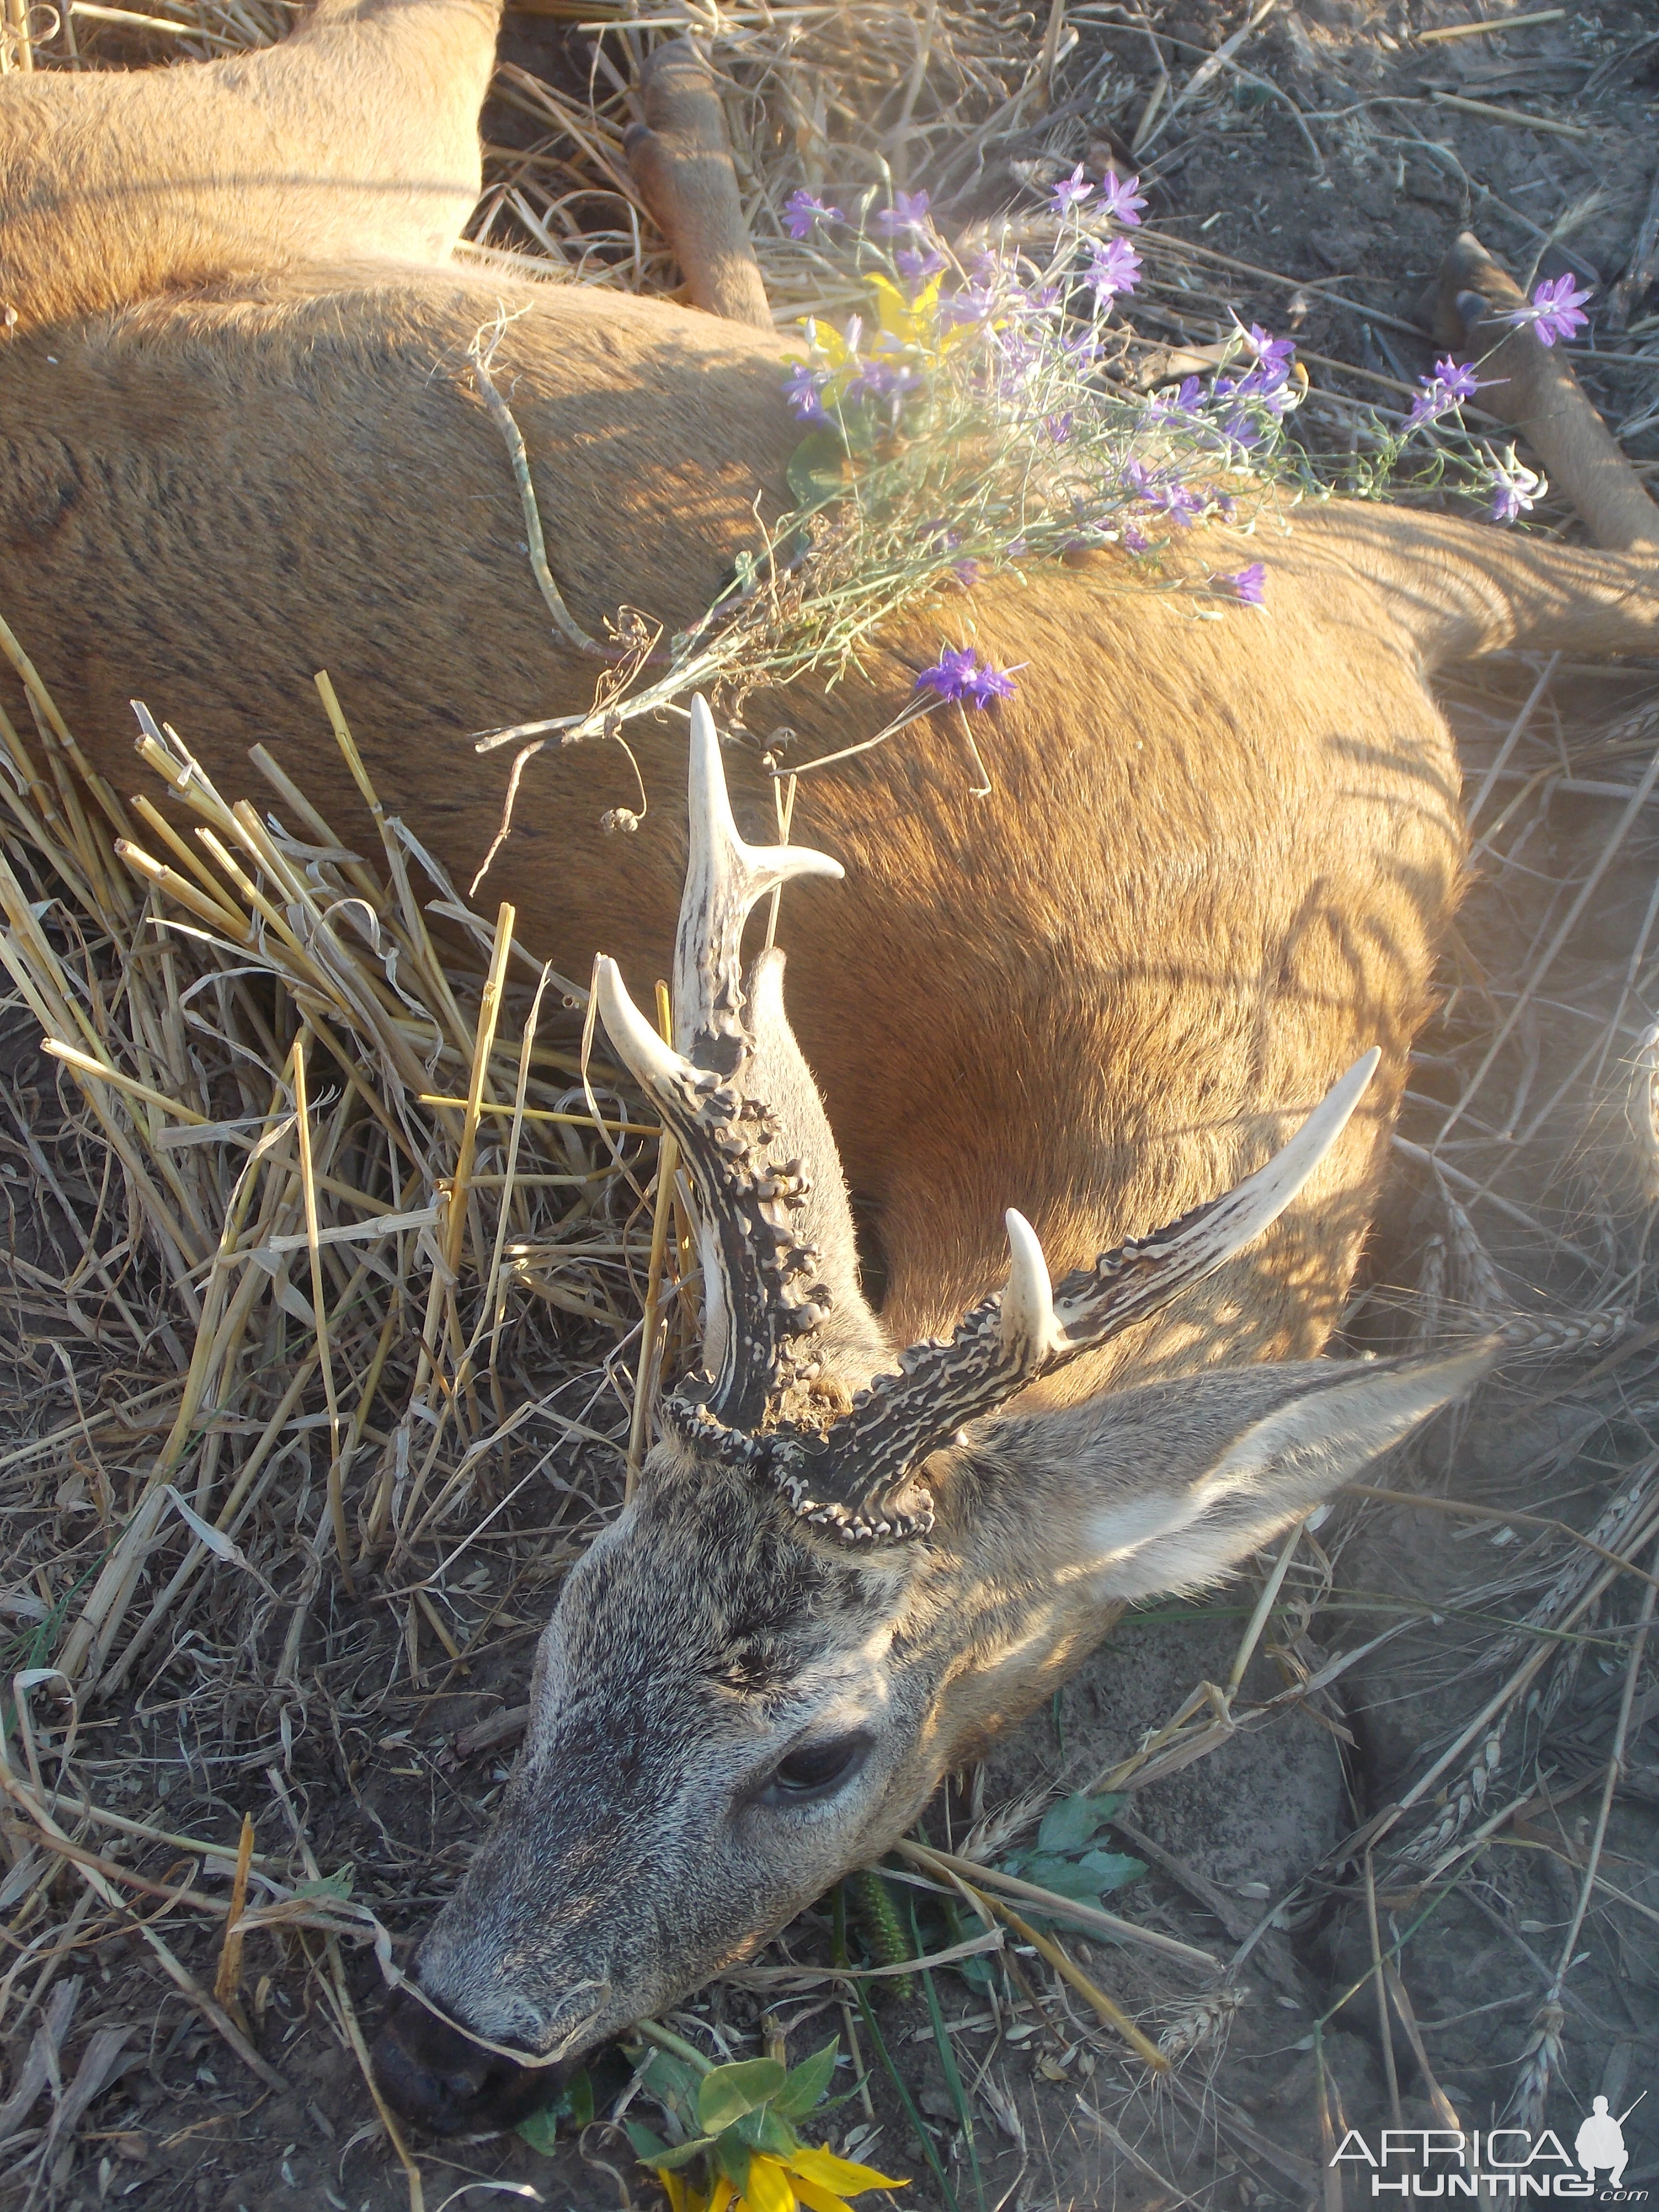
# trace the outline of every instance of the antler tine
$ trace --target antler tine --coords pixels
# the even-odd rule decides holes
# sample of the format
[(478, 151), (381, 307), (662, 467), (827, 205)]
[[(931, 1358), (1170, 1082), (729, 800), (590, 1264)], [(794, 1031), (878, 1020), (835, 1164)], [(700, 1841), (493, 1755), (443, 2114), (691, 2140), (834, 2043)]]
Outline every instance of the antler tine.
[(822, 1316), (811, 1295), (814, 1251), (797, 1242), (789, 1217), (804, 1201), (806, 1185), (796, 1163), (778, 1165), (768, 1158), (778, 1126), (764, 1105), (744, 1097), (735, 1080), (698, 1067), (660, 1038), (633, 1002), (616, 963), (602, 957), (595, 967), (594, 992), (601, 1020), (616, 1050), (676, 1135), (700, 1200), (700, 1238), (706, 1295), (704, 1365), (714, 1379), (698, 1417), (713, 1410), (710, 1443), (748, 1458), (744, 1433), (760, 1424), (772, 1395), (789, 1378), (786, 1340), (811, 1333)]
[(1100, 1255), (1093, 1267), (1076, 1270), (1055, 1287), (1055, 1310), (1065, 1346), (1054, 1365), (1088, 1350), (1128, 1325), (1164, 1306), (1184, 1288), (1201, 1279), (1264, 1232), (1293, 1200), (1347, 1125), (1381, 1059), (1374, 1046), (1339, 1079), (1290, 1140), (1261, 1167), (1228, 1193), (1200, 1206), (1159, 1231)]
[(700, 1230), (706, 1294), (704, 1364), (712, 1377), (705, 1404), (685, 1408), (685, 1423), (709, 1448), (748, 1460), (757, 1454), (749, 1433), (773, 1413), (796, 1375), (812, 1371), (790, 1348), (818, 1328), (830, 1297), (815, 1281), (817, 1253), (793, 1229), (810, 1186), (800, 1160), (773, 1161), (770, 1148), (781, 1133), (776, 1113), (747, 1087), (755, 1042), (743, 991), (740, 940), (753, 904), (776, 885), (804, 873), (841, 877), (840, 863), (805, 848), (750, 848), (738, 836), (726, 790), (717, 734), (706, 703), (699, 696), (692, 704), (689, 781), (689, 862), (676, 945), (676, 1044), (666, 1043), (634, 1004), (615, 962), (601, 957), (595, 969), (597, 1008), (612, 1044), (674, 1133), (701, 1200)]
[(1034, 1371), (1047, 1364), (1062, 1342), (1054, 1303), (1048, 1267), (1038, 1235), (1024, 1216), (1013, 1208), (1004, 1215), (1010, 1248), (1010, 1277), (1000, 1303), (1000, 1350), (1005, 1358)]
[(902, 1516), (890, 1503), (918, 1465), (962, 1425), (989, 1413), (1028, 1384), (1164, 1306), (1263, 1232), (1295, 1198), (1346, 1127), (1381, 1058), (1373, 1048), (1340, 1079), (1284, 1148), (1239, 1185), (1146, 1238), (1129, 1241), (1066, 1278), (1051, 1295), (1039, 1241), (1022, 1216), (1006, 1215), (1012, 1264), (1007, 1288), (969, 1310), (950, 1340), (917, 1346), (901, 1356), (899, 1376), (880, 1377), (826, 1435), (781, 1437), (772, 1456), (775, 1472), (805, 1518), (837, 1528), (847, 1540), (865, 1540), (927, 1525), (926, 1508)]
[(741, 944), (747, 917), (759, 899), (783, 883), (801, 876), (843, 877), (841, 863), (811, 848), (781, 846), (753, 848), (739, 838), (730, 804), (718, 735), (706, 701), (700, 694), (692, 702), (688, 793), (689, 854), (676, 942), (674, 990), (675, 1044), (696, 1066), (730, 1075), (744, 1054)]

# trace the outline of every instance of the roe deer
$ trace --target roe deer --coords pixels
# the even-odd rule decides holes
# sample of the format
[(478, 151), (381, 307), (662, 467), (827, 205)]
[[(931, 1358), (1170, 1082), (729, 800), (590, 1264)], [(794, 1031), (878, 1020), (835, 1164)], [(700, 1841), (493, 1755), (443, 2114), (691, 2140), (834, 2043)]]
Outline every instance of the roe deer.
[[(532, 947), (575, 970), (605, 951), (606, 1024), (697, 1163), (708, 1239), (708, 1377), (683, 1398), (626, 1513), (571, 1574), (538, 1656), (529, 1739), (496, 1832), (429, 1935), (380, 2045), (382, 2076), (405, 2112), (447, 2131), (502, 2124), (543, 2093), (549, 2072), (744, 1953), (908, 1822), (940, 1775), (1080, 1659), (1124, 1597), (1218, 1574), (1468, 1382), (1482, 1356), (1346, 1368), (1317, 1361), (1354, 1267), (1462, 855), (1455, 756), (1426, 681), (1444, 661), (1518, 645), (1608, 654), (1659, 645), (1658, 518), (1559, 362), (1525, 331), (1504, 337), (1484, 402), (1532, 424), (1608, 553), (1510, 538), (1434, 515), (1334, 504), (1296, 516), (1271, 550), (1272, 611), (1203, 623), (1098, 563), (981, 584), (972, 604), (980, 649), (1028, 668), (994, 732), (990, 796), (969, 797), (946, 724), (804, 782), (796, 826), (846, 866), (844, 883), (798, 880), (781, 910), (797, 1051), (782, 1018), (781, 960), (738, 979), (741, 912), (781, 861), (737, 838), (702, 717), (678, 1054), (648, 1044), (617, 981), (659, 966), (687, 865), (684, 738), (647, 731), (638, 750), (653, 803), (636, 837), (594, 850), (595, 814), (627, 796), (611, 750), (567, 750), (538, 768), (494, 874)], [(625, 600), (679, 628), (702, 612), (754, 530), (753, 501), (780, 513), (796, 429), (780, 396), (781, 344), (740, 322), (583, 288), (501, 283), (436, 252), (476, 180), (477, 143), (453, 123), (488, 70), (491, 15), (462, 0), (331, 9), (272, 53), (149, 77), (0, 82), (0, 284), (18, 319), (0, 355), (0, 508), (9, 615), (96, 762), (117, 775), (139, 675), (222, 786), (242, 744), (312, 727), (311, 673), (331, 668), (380, 791), (463, 878), (495, 832), (505, 772), (473, 758), (469, 730), (587, 706), (592, 664), (551, 634), (521, 550), (519, 500), (464, 364), (479, 327), (510, 310), (500, 350), (563, 592), (588, 630)], [(755, 314), (735, 207), (678, 58), (653, 90), (652, 188), (699, 299)], [(750, 709), (824, 752), (884, 720), (939, 643), (926, 611), (898, 618), (830, 701), (800, 684)], [(1469, 241), (1444, 286), (1449, 337), (1515, 295)], [(1274, 1141), (1373, 1045), (1382, 1061), (1363, 1103), (1342, 1088), (1301, 1152), (1263, 1171)], [(732, 745), (723, 764), (750, 834), (772, 815), (756, 750)], [(330, 819), (349, 820), (353, 791), (321, 743), (296, 765)], [(886, 1287), (878, 1312), (860, 1295), (850, 1206), (862, 1211)], [(131, 188), (131, 262), (102, 250), (110, 185)], [(1218, 1212), (1145, 1239), (1244, 1179)], [(1066, 1273), (1050, 1307), (1042, 1251)]]

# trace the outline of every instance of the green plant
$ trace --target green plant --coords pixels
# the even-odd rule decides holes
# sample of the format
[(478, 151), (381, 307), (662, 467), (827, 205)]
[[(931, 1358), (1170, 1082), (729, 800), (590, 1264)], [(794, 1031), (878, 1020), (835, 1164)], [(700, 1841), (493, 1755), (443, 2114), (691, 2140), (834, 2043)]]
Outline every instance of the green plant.
[[(675, 2212), (794, 2212), (799, 2204), (811, 2212), (848, 2212), (847, 2195), (904, 2186), (902, 2182), (801, 2141), (795, 2125), (823, 2106), (829, 2096), (840, 2047), (835, 2039), (792, 2069), (770, 2057), (713, 2066), (691, 2047), (659, 2029), (650, 2032), (659, 2045), (641, 2069), (641, 2087), (658, 2102), (683, 2140), (673, 2145), (640, 2122), (627, 2122), (629, 2136), (641, 2161), (656, 2170)], [(682, 2172), (696, 2164), (708, 2174), (707, 2191), (691, 2186)]]
[(1073, 1795), (1051, 1806), (1042, 1816), (1034, 1849), (1008, 1854), (1001, 1862), (1004, 1870), (1075, 1901), (1097, 1903), (1105, 1895), (1139, 1879), (1146, 1870), (1145, 1862), (1130, 1855), (1100, 1848), (1096, 1840), (1126, 1801), (1120, 1793), (1094, 1796)]

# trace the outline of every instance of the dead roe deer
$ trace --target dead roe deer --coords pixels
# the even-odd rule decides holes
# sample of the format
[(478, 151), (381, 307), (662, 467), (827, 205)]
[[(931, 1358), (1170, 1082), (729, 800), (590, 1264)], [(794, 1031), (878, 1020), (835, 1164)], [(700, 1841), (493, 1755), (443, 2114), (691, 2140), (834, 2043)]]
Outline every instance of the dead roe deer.
[[(1316, 1360), (1353, 1270), (1462, 854), (1456, 760), (1426, 682), (1443, 662), (1516, 646), (1610, 654), (1659, 645), (1658, 517), (1557, 356), (1480, 319), (1515, 289), (1468, 240), (1450, 263), (1442, 311), (1504, 382), (1482, 396), (1531, 434), (1607, 552), (1514, 538), (1430, 514), (1332, 504), (1271, 539), (1272, 613), (1196, 623), (1174, 599), (1127, 589), (1111, 557), (975, 591), (976, 644), (1027, 669), (991, 737), (992, 794), (972, 798), (945, 720), (802, 784), (794, 834), (842, 864), (840, 883), (810, 859), (782, 906), (793, 1042), (776, 956), (740, 975), (742, 916), (781, 869), (758, 750), (694, 732), (690, 875), (680, 728), (641, 735), (651, 809), (636, 838), (598, 843), (594, 818), (632, 792), (611, 748), (544, 756), (493, 875), (531, 945), (575, 973), (603, 951), (606, 1027), (688, 1149), (703, 1202), (708, 1370), (678, 1392), (633, 1502), (570, 1576), (538, 1655), (529, 1738), (497, 1829), (427, 1939), (380, 2045), (381, 2075), (404, 2112), (446, 2131), (503, 2124), (544, 2094), (552, 2071), (743, 1954), (910, 1822), (941, 1775), (1082, 1657), (1126, 1598), (1209, 1577), (1297, 1516), (1468, 1380), (1483, 1355), (1348, 1367)], [(497, 367), (526, 440), (557, 577), (589, 631), (624, 601), (678, 629), (700, 613), (782, 489), (797, 431), (780, 396), (781, 343), (743, 322), (581, 288), (509, 284), (445, 259), (477, 182), (477, 106), (490, 66), (493, 11), (466, 0), (325, 5), (272, 52), (162, 73), (0, 81), (0, 521), (6, 611), (96, 763), (119, 778), (140, 682), (224, 785), (255, 739), (274, 739), (329, 819), (350, 820), (355, 795), (315, 724), (312, 672), (331, 669), (380, 793), (463, 880), (495, 830), (505, 769), (474, 757), (470, 731), (586, 707), (592, 666), (550, 633), (522, 550), (517, 495), (465, 365), (474, 334), (507, 307)], [(638, 160), (699, 301), (759, 323), (757, 288), (709, 107), (682, 54), (663, 63)], [(901, 618), (831, 699), (803, 684), (750, 706), (756, 727), (793, 726), (807, 757), (878, 727), (939, 650), (935, 619)], [(620, 985), (660, 970), (684, 878), (676, 1051), (654, 1043)], [(861, 1294), (848, 1193), (867, 1218), (886, 1284), (878, 1313)], [(1341, 1087), (1276, 1167), (1273, 1146), (1374, 1046), (1380, 1068)]]

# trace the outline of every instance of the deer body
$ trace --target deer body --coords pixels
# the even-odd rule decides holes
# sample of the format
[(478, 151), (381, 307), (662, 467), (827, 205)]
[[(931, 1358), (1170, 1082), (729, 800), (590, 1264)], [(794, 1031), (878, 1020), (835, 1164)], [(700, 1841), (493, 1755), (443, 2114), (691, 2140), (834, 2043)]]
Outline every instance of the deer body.
[[(1206, 1578), (1290, 1522), (1471, 1378), (1480, 1357), (1346, 1369), (1316, 1360), (1355, 1264), (1462, 854), (1456, 760), (1425, 681), (1439, 661), (1518, 643), (1609, 653), (1659, 644), (1651, 562), (1511, 540), (1431, 516), (1336, 507), (1265, 523), (1237, 557), (1267, 562), (1270, 605), (1204, 620), (1115, 563), (1002, 578), (900, 620), (830, 700), (801, 684), (748, 709), (757, 733), (793, 727), (794, 766), (878, 728), (963, 621), (987, 659), (1026, 666), (982, 743), (993, 790), (980, 799), (948, 715), (802, 783), (792, 834), (842, 864), (789, 885), (774, 962), (742, 974), (741, 921), (774, 820), (757, 745), (725, 747), (695, 731), (690, 810), (680, 725), (635, 726), (650, 807), (635, 837), (598, 842), (596, 817), (633, 793), (614, 750), (577, 746), (535, 763), (489, 884), (517, 904), (523, 939), (572, 974), (604, 951), (611, 1040), (703, 1159), (709, 1372), (680, 1400), (633, 1502), (571, 1575), (539, 1653), (530, 1736), (498, 1830), (428, 1939), (380, 2057), (392, 2096), (435, 2127), (497, 2125), (532, 2103), (562, 2064), (738, 1956), (912, 1820), (942, 1772), (1044, 1692), (1129, 1597)], [(0, 354), (0, 523), (7, 613), (102, 773), (123, 777), (129, 693), (141, 683), (222, 785), (236, 786), (239, 748), (270, 741), (331, 821), (354, 819), (355, 794), (315, 723), (312, 672), (331, 670), (380, 794), (463, 882), (495, 833), (507, 769), (471, 751), (473, 729), (586, 708), (596, 667), (551, 633), (525, 555), (516, 489), (465, 365), (475, 334), (507, 308), (496, 373), (525, 436), (556, 574), (589, 632), (623, 602), (681, 627), (787, 499), (780, 343), (761, 329), (609, 293), (501, 284), (441, 262), (472, 188), (491, 17), (465, 0), (333, 10), (272, 53), (159, 77), (8, 80), (0, 88), (0, 288), (17, 320)], [(1273, 1200), (1218, 1242), (1205, 1221), (1094, 1263), (1249, 1177), (1370, 1047), (1382, 1057)], [(687, 896), (676, 1055), (641, 1036), (625, 996), (662, 969), (689, 861), (692, 882), (735, 869), (730, 913)], [(1594, 453), (1598, 526), (1618, 546), (1656, 544), (1652, 507)], [(709, 295), (755, 319), (728, 235), (684, 258)], [(658, 165), (665, 213), (735, 208), (693, 132), (698, 190), (676, 201), (672, 161)], [(864, 1302), (848, 1189), (875, 1225), (887, 1295)], [(1509, 341), (1510, 403), (1524, 416), (1542, 374), (1533, 339)], [(1591, 445), (1581, 399), (1551, 417), (1565, 467)], [(113, 188), (128, 259), (106, 252)]]
[[(875, 1218), (902, 1334), (943, 1328), (1000, 1263), (1001, 1207), (1018, 1202), (1066, 1264), (1181, 1210), (1255, 1161), (1273, 1114), (1306, 1105), (1372, 1041), (1396, 1085), (1460, 864), (1456, 763), (1422, 673), (1439, 655), (1572, 628), (1584, 651), (1643, 636), (1650, 603), (1600, 605), (1619, 564), (1518, 544), (1427, 517), (1332, 510), (1241, 549), (1268, 558), (1273, 607), (1204, 621), (1177, 600), (1133, 588), (1114, 562), (981, 587), (965, 610), (988, 657), (1029, 665), (984, 742), (994, 791), (981, 801), (950, 716), (799, 787), (800, 830), (848, 866), (845, 886), (793, 891), (781, 914), (795, 1019), (827, 1097), (851, 1184)], [(461, 274), (384, 271), (149, 303), (12, 342), (0, 358), (7, 467), (0, 496), (10, 619), (99, 766), (121, 778), (137, 674), (215, 775), (234, 787), (256, 739), (295, 761), (294, 733), (316, 727), (313, 670), (331, 669), (380, 792), (465, 883), (499, 822), (507, 765), (472, 753), (471, 730), (587, 705), (595, 667), (553, 635), (522, 550), (518, 501), (497, 434), (471, 392), (464, 351), (502, 295)], [(502, 354), (567, 599), (590, 630), (624, 601), (678, 626), (696, 617), (753, 534), (756, 485), (777, 502), (795, 428), (778, 394), (780, 348), (732, 325), (647, 303), (549, 287), (525, 295)], [(488, 888), (517, 902), (526, 941), (579, 976), (603, 949), (639, 974), (669, 939), (683, 860), (678, 729), (645, 726), (639, 750), (653, 807), (635, 838), (597, 838), (597, 817), (634, 789), (614, 748), (575, 747), (536, 763)], [(1221, 1285), (1176, 1329), (1188, 1358), (1310, 1355), (1324, 1338), (1364, 1232), (1391, 1095), (1382, 1088), (1293, 1231), (1317, 1262), (1249, 1263), (1249, 1290)], [(911, 618), (827, 701), (803, 685), (756, 707), (755, 728), (798, 730), (791, 762), (835, 750), (892, 714), (958, 616), (954, 605)], [(331, 746), (307, 743), (304, 777), (329, 819), (356, 820), (360, 804)], [(738, 805), (758, 836), (772, 803), (754, 750), (730, 763)]]

